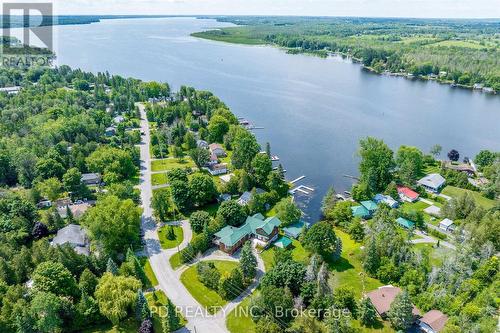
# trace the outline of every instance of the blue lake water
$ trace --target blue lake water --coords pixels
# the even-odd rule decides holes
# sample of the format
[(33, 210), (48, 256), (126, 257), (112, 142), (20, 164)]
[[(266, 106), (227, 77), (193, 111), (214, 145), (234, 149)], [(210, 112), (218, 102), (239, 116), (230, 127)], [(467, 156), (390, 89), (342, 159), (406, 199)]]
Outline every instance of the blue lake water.
[(191, 32), (231, 25), (210, 20), (189, 18), (107, 20), (100, 23), (88, 25), (60, 26), (56, 28), (58, 62), (93, 72), (102, 71), (149, 80), (166, 81), (176, 90), (181, 84), (211, 91), (218, 96), (237, 114), (264, 128), (255, 132), (261, 144), (270, 141), (273, 153), (279, 155), (290, 179), (305, 175), (305, 179), (299, 183), (315, 188), (314, 195), (301, 201), (309, 219), (313, 221), (318, 218), (321, 199), (332, 184), (338, 192), (349, 189), (352, 183), (344, 174), (356, 175), (358, 159), (355, 155), (359, 139), (368, 136), (381, 137), (394, 149), (403, 144), (417, 146), (427, 152), (433, 144), (442, 144), (444, 153), (454, 147), (463, 156), (473, 157), (480, 149), (500, 150), (500, 97), (450, 87), (433, 82), (413, 81), (401, 78), (379, 76), (365, 71), (359, 66), (340, 58), (325, 59), (303, 55), (288, 55), (282, 50), (273, 47), (236, 45), (198, 39), (189, 36)]

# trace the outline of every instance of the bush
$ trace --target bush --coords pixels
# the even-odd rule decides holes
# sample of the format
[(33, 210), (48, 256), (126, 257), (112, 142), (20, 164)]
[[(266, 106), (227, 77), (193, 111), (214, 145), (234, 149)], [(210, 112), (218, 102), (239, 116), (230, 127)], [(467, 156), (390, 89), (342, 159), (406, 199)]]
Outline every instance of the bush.
[(221, 278), (221, 274), (215, 266), (215, 264), (211, 262), (199, 262), (196, 267), (198, 276), (198, 280), (202, 283), (208, 288), (214, 290), (218, 290), (219, 286), (219, 282)]

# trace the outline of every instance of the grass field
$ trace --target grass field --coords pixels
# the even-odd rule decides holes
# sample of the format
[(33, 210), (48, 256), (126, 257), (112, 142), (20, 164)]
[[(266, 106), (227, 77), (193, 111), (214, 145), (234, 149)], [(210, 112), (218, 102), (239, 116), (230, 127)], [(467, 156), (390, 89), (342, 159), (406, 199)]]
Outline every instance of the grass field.
[(185, 157), (183, 161), (181, 163), (178, 159), (174, 158), (169, 158), (158, 160), (153, 160), (151, 163), (151, 168), (153, 172), (162, 171), (166, 171), (171, 170), (177, 168), (195, 168), (195, 164), (194, 163), (190, 157)]
[(154, 173), (156, 174), (151, 174), (151, 179), (153, 187), (154, 186), (160, 185), (167, 184), (168, 181), (166, 173)]
[[(296, 240), (293, 240), (292, 245), (292, 256), (295, 261), (300, 262), (307, 264), (308, 260), (309, 254), (302, 246), (300, 242)], [(272, 265), (276, 248), (273, 246), (268, 249), (262, 252), (260, 255), (264, 262), (265, 267), (266, 271), (270, 270), (272, 267)]]
[(476, 203), (486, 209), (489, 209), (495, 206), (495, 201), (487, 198), (481, 195), (481, 193), (460, 188), (451, 186), (447, 186), (442, 190), (442, 194), (444, 194), (453, 197), (458, 197), (462, 195), (463, 193), (468, 192), (472, 194), (476, 201)]
[(246, 298), (232, 311), (228, 315), (226, 319), (226, 325), (228, 329), (231, 333), (255, 333), (255, 324), (252, 319), (250, 315), (245, 312), (249, 307), (251, 298), (258, 294), (258, 291), (255, 291), (252, 295)]
[(96, 327), (83, 330), (82, 333), (135, 333), (138, 331), (139, 325), (135, 318), (130, 318), (117, 325), (112, 325), (111, 323), (107, 324), (100, 325)]
[(176, 253), (170, 257), (169, 262), (171, 266), (174, 270), (178, 268), (182, 265), (180, 261), (180, 256), (178, 251), (177, 253)]
[(370, 291), (377, 288), (383, 284), (377, 280), (360, 273), (363, 272), (361, 257), (362, 253), (361, 244), (353, 241), (348, 234), (345, 233), (338, 229), (334, 229), (336, 234), (342, 241), (343, 247), (341, 259), (329, 265), (332, 272), (331, 282), (333, 289), (334, 289), (340, 286), (346, 286), (352, 288), (357, 298), (361, 297), (363, 291)]
[[(209, 289), (198, 280), (196, 265), (193, 265), (181, 274), (181, 281), (194, 298), (203, 306), (206, 307), (209, 313), (214, 313), (227, 303), (228, 301), (223, 299), (216, 291)], [(230, 271), (238, 266), (238, 262), (226, 261), (210, 261), (213, 262), (222, 275)]]
[(174, 226), (173, 228), (175, 236), (175, 239), (171, 240), (170, 241), (167, 237), (169, 226), (163, 226), (158, 230), (158, 234), (161, 246), (164, 249), (169, 249), (174, 248), (182, 243), (183, 239), (183, 231), (182, 227), (178, 226)]
[(424, 243), (426, 244), (415, 244), (414, 246), (414, 250), (422, 252), (426, 248), (429, 252), (429, 256), (430, 262), (432, 266), (440, 266), (443, 262), (446, 257), (452, 253), (453, 253), (453, 250), (440, 246), (441, 247), (435, 249), (434, 244), (430, 244)]
[(146, 257), (140, 257), (139, 259), (142, 265), (144, 271), (148, 280), (148, 285), (144, 286), (145, 289), (148, 289), (157, 285), (158, 285), (158, 281), (152, 269), (148, 258)]

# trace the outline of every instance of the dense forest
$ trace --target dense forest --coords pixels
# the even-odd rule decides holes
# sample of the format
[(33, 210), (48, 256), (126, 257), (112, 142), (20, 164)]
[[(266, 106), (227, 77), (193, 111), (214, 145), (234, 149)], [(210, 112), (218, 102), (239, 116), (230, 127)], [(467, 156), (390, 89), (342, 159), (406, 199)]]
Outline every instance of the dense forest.
[(426, 19), (346, 18), (290, 17), (216, 17), (221, 21), (234, 23), (240, 26), (207, 31), (193, 34), (198, 37), (237, 43), (252, 44), (270, 44), (287, 48), (290, 53), (307, 52), (323, 56), (333, 52), (352, 57), (360, 61), (367, 67), (379, 73), (384, 72), (418, 76), (469, 87), (479, 84), (492, 88), (496, 91), (500, 90), (500, 20), (460, 20)]

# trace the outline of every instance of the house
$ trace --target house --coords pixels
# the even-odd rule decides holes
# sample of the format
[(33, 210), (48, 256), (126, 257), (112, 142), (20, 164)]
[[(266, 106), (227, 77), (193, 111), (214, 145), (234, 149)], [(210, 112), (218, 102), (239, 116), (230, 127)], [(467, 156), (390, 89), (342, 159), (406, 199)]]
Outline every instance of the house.
[(305, 222), (304, 222), (300, 220), (300, 221), (286, 227), (282, 228), (282, 230), (286, 236), (295, 239), (297, 239), (303, 231), (305, 226)]
[(0, 93), (3, 92), (4, 92), (10, 95), (14, 95), (19, 93), (21, 89), (21, 87), (19, 86), (14, 86), (10, 87), (6, 87), (0, 88)]
[(401, 226), (406, 229), (413, 229), (415, 228), (415, 224), (414, 222), (404, 218), (400, 217), (396, 219), (396, 222)]
[(474, 176), (476, 172), (476, 171), (471, 165), (467, 163), (463, 163), (457, 164), (449, 162), (447, 162), (443, 165), (447, 169), (465, 173), (470, 177)]
[(125, 121), (125, 118), (123, 116), (119, 115), (113, 118), (113, 122), (116, 124), (119, 124)]
[[(390, 306), (398, 294), (401, 293), (401, 289), (397, 287), (391, 285), (383, 286), (371, 292), (367, 293), (367, 297), (369, 297), (378, 314), (383, 318), (386, 318), (387, 313), (390, 308)], [(420, 314), (418, 310), (414, 305), (412, 312), (415, 316)]]
[(232, 172), (231, 174), (223, 175), (218, 178), (220, 179), (222, 183), (228, 183), (234, 175)]
[(115, 127), (112, 126), (105, 129), (105, 136), (110, 137), (115, 135), (116, 134), (116, 130)]
[(57, 199), (55, 202), (56, 209), (57, 208), (69, 206), (72, 202), (70, 198), (63, 198), (61, 199)]
[(36, 207), (40, 209), (45, 208), (51, 207), (52, 206), (52, 202), (49, 200), (43, 200), (39, 202), (38, 202), (36, 206)]
[(54, 238), (51, 243), (52, 246), (61, 246), (65, 244), (69, 244), (78, 254), (88, 255), (90, 254), (88, 237), (85, 231), (81, 226), (75, 224), (71, 224), (59, 230)]
[(209, 146), (207, 142), (203, 140), (197, 140), (197, 147), (202, 148), (208, 149)]
[(448, 317), (439, 310), (431, 310), (424, 314), (417, 322), (420, 328), (421, 332), (426, 333), (437, 333), (441, 331), (444, 327), (448, 319)]
[(87, 174), (82, 174), (81, 178), (81, 182), (86, 185), (100, 185), (101, 181), (102, 178), (100, 173), (85, 173)]
[(483, 87), (482, 91), (485, 93), (494, 93), (495, 91), (493, 88), (489, 87)]
[(351, 207), (353, 217), (359, 217), (365, 219), (369, 218), (370, 217), (370, 213), (369, 212), (364, 206), (360, 205), (359, 206), (355, 206)]
[(220, 250), (231, 254), (238, 250), (247, 240), (253, 238), (263, 243), (266, 245), (274, 241), (278, 236), (278, 228), (281, 222), (277, 217), (270, 217), (266, 219), (262, 214), (257, 214), (247, 217), (245, 222), (241, 227), (227, 226), (225, 227), (218, 232), (214, 234), (213, 243), (218, 246)]
[(419, 194), (411, 189), (407, 187), (403, 186), (397, 186), (397, 190), (400, 198), (402, 201), (412, 202), (410, 203), (417, 201), (419, 197)]
[(439, 217), (441, 213), (441, 209), (438, 207), (433, 205), (424, 209), (424, 212), (429, 215)]
[(440, 229), (446, 232), (451, 232), (455, 229), (455, 225), (453, 221), (447, 218), (444, 218), (439, 224), (439, 229)]
[[(248, 191), (247, 191), (243, 193), (237, 201), (237, 203), (243, 206), (248, 204), (250, 201), (252, 197), (252, 193)], [(256, 188), (255, 191), (256, 194), (260, 194), (265, 193), (265, 191), (259, 188)]]
[(444, 185), (446, 181), (440, 174), (435, 173), (427, 175), (418, 181), (417, 183), (422, 186), (427, 190), (436, 193), (440, 191), (440, 190)]
[(220, 164), (215, 164), (209, 165), (207, 169), (208, 169), (209, 173), (213, 176), (219, 175), (227, 173), (227, 165), (226, 163), (222, 163)]
[(292, 244), (292, 240), (287, 237), (283, 236), (282, 236), (276, 240), (273, 245), (279, 248), (284, 249), (288, 249)]
[(73, 204), (65, 206), (58, 207), (57, 210), (58, 214), (63, 218), (67, 218), (68, 216), (68, 209), (69, 209), (73, 218), (77, 219), (83, 216), (84, 214), (91, 206), (89, 203), (80, 203), (78, 204)]
[(218, 157), (223, 157), (227, 156), (225, 151), (221, 145), (217, 143), (213, 143), (209, 145), (209, 149), (211, 153), (216, 155)]
[(370, 216), (372, 216), (378, 208), (377, 204), (373, 201), (369, 200), (365, 201), (362, 201), (361, 204), (362, 206), (366, 208), (366, 209), (369, 213)]
[(210, 157), (208, 164), (209, 166), (211, 165), (218, 164), (219, 162), (218, 158), (213, 152), (212, 154), (211, 152)]
[(399, 205), (399, 203), (389, 195), (378, 194), (373, 198), (374, 202), (378, 204), (383, 203), (387, 205), (391, 208), (397, 208)]
[(221, 202), (227, 201), (231, 200), (231, 195), (227, 193), (223, 193), (225, 194), (220, 194), (218, 198), (218, 201)]

